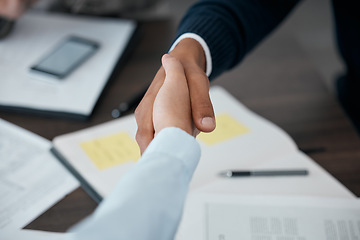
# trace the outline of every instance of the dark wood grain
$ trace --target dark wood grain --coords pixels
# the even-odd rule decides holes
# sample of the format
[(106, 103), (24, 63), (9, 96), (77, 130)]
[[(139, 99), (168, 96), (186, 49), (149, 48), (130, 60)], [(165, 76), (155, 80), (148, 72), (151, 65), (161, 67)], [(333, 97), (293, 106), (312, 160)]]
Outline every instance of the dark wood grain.
[[(333, 96), (329, 94), (323, 84), (319, 75), (313, 67), (306, 55), (291, 36), (281, 35), (274, 35), (269, 38), (238, 67), (222, 76), (211, 84), (221, 85), (253, 111), (275, 123), (288, 132), (302, 150), (309, 153), (310, 157), (327, 170), (356, 195), (360, 197), (360, 143), (359, 138)], [(109, 85), (100, 99), (90, 120), (85, 122), (61, 119), (54, 119), (20, 114), (0, 113), (1, 118), (7, 120), (44, 137), (50, 140), (59, 135), (88, 127), (111, 120), (111, 110), (120, 102), (127, 99), (150, 83), (160, 64), (160, 58), (166, 51), (171, 42), (174, 35), (176, 22), (168, 20), (161, 20), (140, 23), (140, 38), (134, 50), (126, 60), (123, 67), (117, 76)], [(62, 232), (92, 212), (97, 204), (81, 189), (77, 189), (27, 226), (27, 228)]]

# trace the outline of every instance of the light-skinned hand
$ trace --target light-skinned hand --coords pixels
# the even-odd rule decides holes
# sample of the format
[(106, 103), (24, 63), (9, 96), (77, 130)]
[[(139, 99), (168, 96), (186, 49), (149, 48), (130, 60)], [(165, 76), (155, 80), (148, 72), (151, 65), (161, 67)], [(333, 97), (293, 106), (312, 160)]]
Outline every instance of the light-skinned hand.
[(194, 125), (192, 120), (189, 90), (184, 73), (184, 69), (181, 63), (175, 58), (167, 54), (162, 57), (162, 62), (166, 75), (164, 82), (158, 92), (153, 105), (153, 121), (155, 136), (163, 129), (167, 127), (176, 127), (185, 131), (191, 135), (196, 136)]
[[(181, 79), (186, 79), (190, 96), (191, 112), (192, 119), (195, 126), (199, 131), (206, 132), (212, 132), (215, 128), (215, 119), (212, 104), (209, 95), (209, 81), (205, 73), (205, 67), (206, 63), (204, 51), (201, 46), (196, 40), (190, 39), (183, 39), (169, 54), (178, 61), (181, 66), (182, 64), (183, 71), (178, 74), (182, 75)], [(155, 99), (159, 91), (165, 80), (166, 72), (163, 65), (158, 71), (144, 97), (135, 111), (135, 117), (137, 122), (138, 128), (136, 135), (136, 139), (140, 148), (142, 154), (154, 137), (155, 130), (153, 120), (153, 107)], [(174, 88), (172, 94), (176, 94), (176, 90)], [(167, 74), (172, 73), (169, 70)]]

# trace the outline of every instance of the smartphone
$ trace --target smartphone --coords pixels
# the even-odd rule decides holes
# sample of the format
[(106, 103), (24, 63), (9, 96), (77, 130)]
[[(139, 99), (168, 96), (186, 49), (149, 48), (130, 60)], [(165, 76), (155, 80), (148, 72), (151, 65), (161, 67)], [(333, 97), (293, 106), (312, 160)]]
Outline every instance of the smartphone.
[(29, 69), (33, 72), (59, 79), (62, 79), (66, 77), (78, 67), (93, 55), (98, 49), (100, 45), (95, 41), (75, 36), (70, 36), (65, 39), (55, 46), (56, 47), (43, 57), (34, 65)]

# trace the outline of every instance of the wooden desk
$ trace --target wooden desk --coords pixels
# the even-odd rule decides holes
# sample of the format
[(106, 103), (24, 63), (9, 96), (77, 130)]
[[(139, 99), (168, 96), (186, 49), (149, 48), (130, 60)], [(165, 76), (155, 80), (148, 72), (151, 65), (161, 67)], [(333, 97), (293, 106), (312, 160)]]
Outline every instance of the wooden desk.
[[(304, 53), (291, 36), (274, 35), (249, 56), (241, 66), (222, 76), (213, 83), (221, 85), (251, 109), (261, 115), (277, 124), (291, 135), (301, 149), (308, 152), (311, 157), (338, 179), (356, 195), (360, 197), (360, 141), (352, 127), (333, 97), (329, 94), (323, 85), (319, 76), (309, 62)], [(127, 99), (145, 86), (150, 83), (160, 64), (161, 55), (166, 52), (174, 34), (175, 24), (170, 21), (156, 21), (142, 24), (142, 38), (129, 58), (119, 75), (108, 87), (99, 101), (92, 117), (88, 122), (80, 122), (58, 119), (52, 119), (14, 114), (0, 113), (0, 117), (42, 136), (50, 140), (58, 135), (88, 127), (111, 120), (111, 110), (120, 102)], [(61, 232), (66, 230), (72, 225), (95, 210), (96, 204), (83, 190), (79, 188), (27, 226), (26, 228)]]

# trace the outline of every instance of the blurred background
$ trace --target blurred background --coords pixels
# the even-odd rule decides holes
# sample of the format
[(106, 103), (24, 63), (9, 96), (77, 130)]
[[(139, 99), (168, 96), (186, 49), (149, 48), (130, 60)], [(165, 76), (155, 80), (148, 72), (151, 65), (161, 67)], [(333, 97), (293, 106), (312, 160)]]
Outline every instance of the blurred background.
[[(334, 93), (334, 80), (341, 72), (343, 67), (336, 48), (333, 27), (333, 19), (331, 3), (329, 0), (305, 0), (300, 2), (293, 12), (273, 34), (287, 36), (291, 36), (301, 47), (308, 57), (308, 59), (321, 76), (327, 88), (330, 92)], [(197, 0), (108, 0), (104, 1), (94, 0), (39, 0), (34, 8), (40, 9), (49, 8), (53, 10), (72, 12), (80, 14), (85, 14), (119, 16), (125, 18), (135, 19), (141, 21), (149, 21), (157, 19), (172, 18), (175, 24), (178, 23), (186, 11)], [(265, 40), (262, 44), (266, 44)]]

